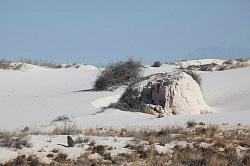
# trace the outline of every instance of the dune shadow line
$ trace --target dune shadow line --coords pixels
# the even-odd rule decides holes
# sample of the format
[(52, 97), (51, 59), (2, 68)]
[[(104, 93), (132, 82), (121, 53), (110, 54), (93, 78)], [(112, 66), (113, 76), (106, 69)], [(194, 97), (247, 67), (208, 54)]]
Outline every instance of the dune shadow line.
[(92, 88), (93, 89), (86, 89), (74, 91), (72, 91), (76, 93), (83, 92), (92, 92), (96, 91)]

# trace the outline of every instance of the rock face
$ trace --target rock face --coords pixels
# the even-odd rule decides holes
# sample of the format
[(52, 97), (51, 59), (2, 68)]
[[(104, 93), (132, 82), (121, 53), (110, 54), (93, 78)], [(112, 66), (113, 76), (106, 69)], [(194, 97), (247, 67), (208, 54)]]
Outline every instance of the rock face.
[(171, 74), (163, 73), (152, 75), (130, 86), (125, 92), (119, 101), (128, 101), (129, 97), (131, 99), (130, 103), (127, 102), (126, 104), (133, 107), (132, 103), (140, 103), (144, 106), (139, 108), (143, 108), (145, 110), (141, 112), (144, 112), (154, 114), (174, 115), (181, 114), (199, 114), (204, 111), (208, 112), (209, 108), (204, 99), (199, 85), (190, 75), (185, 72), (175, 72)]

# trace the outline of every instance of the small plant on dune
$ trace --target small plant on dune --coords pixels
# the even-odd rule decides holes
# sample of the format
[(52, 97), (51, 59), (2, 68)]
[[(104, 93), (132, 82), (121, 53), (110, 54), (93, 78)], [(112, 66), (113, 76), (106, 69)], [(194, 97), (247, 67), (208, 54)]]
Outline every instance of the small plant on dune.
[(186, 126), (189, 128), (196, 126), (197, 124), (194, 120), (190, 120), (186, 122)]
[(142, 70), (143, 64), (142, 66), (141, 62), (133, 60), (134, 59), (130, 59), (126, 61), (121, 61), (107, 66), (100, 74), (97, 78), (95, 82), (93, 87), (96, 91), (111, 90), (112, 90), (122, 85), (127, 85), (136, 80), (140, 78)]
[(160, 61), (156, 61), (153, 63), (154, 64), (150, 66), (152, 67), (160, 67), (161, 66), (161, 62)]

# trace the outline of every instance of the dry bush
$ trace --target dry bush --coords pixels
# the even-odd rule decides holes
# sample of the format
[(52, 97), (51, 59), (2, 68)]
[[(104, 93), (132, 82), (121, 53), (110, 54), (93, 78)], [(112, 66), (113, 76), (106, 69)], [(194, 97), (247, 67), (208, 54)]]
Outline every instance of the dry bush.
[(58, 64), (53, 63), (46, 60), (41, 60), (43, 59), (38, 60), (34, 60), (26, 58), (22, 58), (21, 57), (20, 62), (34, 65), (44, 67), (52, 68), (56, 69), (58, 68), (62, 68), (62, 66)]
[(109, 162), (109, 164), (105, 162), (107, 161), (103, 160), (95, 159), (90, 159), (89, 155), (91, 154), (88, 153), (86, 153), (82, 155), (73, 163), (70, 165), (76, 165), (83, 166), (87, 165), (85, 166), (97, 166), (101, 165), (99, 166), (107, 165), (111, 165)]
[(127, 85), (141, 77), (142, 68), (143, 66), (141, 63), (141, 62), (133, 60), (134, 59), (130, 59), (126, 61), (122, 61), (108, 65), (100, 74), (97, 78), (94, 84), (93, 88), (98, 91), (109, 90), (115, 89), (116, 88), (122, 85)]
[(63, 116), (59, 116), (55, 119), (51, 121), (53, 122), (65, 121), (69, 121), (70, 120), (68, 116), (62, 115)]
[(53, 160), (60, 163), (65, 163), (68, 157), (68, 155), (67, 154), (59, 153), (57, 155)]
[(217, 125), (209, 124), (211, 125), (208, 125), (207, 129), (207, 133), (210, 137), (215, 135), (218, 131), (219, 130), (219, 126)]
[(216, 69), (219, 65), (215, 63), (209, 63), (211, 64), (196, 65), (190, 65), (185, 69), (189, 70), (193, 70), (206, 71), (212, 71)]
[(177, 146), (172, 150), (174, 150), (173, 159), (173, 163), (179, 165), (197, 165), (195, 166), (207, 165), (209, 164), (209, 160), (212, 153), (213, 152), (209, 149), (202, 149), (192, 148), (188, 147), (182, 148), (178, 146)]
[(63, 122), (63, 126), (55, 128), (52, 132), (51, 132), (48, 134), (55, 135), (68, 135), (81, 134), (82, 132), (81, 130), (77, 128), (76, 123), (72, 123), (71, 121), (61, 121)]
[(18, 157), (13, 160), (9, 161), (3, 165), (8, 166), (19, 166), (26, 165), (33, 166), (37, 166), (44, 165), (40, 163), (38, 157), (34, 155), (28, 155), (30, 156), (23, 155), (19, 155), (21, 156), (16, 156)]
[(3, 70), (10, 69), (11, 69), (11, 62), (9, 61), (3, 60), (5, 59), (0, 59), (0, 69), (5, 69)]
[(161, 66), (161, 62), (160, 61), (156, 61), (150, 66), (153, 67), (160, 67)]
[(94, 154), (95, 153), (99, 153), (102, 157), (104, 155), (106, 150), (105, 151), (106, 146), (100, 145), (96, 145), (98, 146), (94, 146), (90, 149), (92, 149), (91, 153)]
[(197, 124), (194, 120), (190, 120), (186, 122), (186, 126), (189, 128), (191, 128), (197, 125)]
[(90, 146), (95, 146), (96, 144), (96, 142), (94, 140), (90, 142), (89, 145)]
[(13, 133), (7, 132), (3, 132), (1, 133), (0, 134), (0, 147), (5, 147), (17, 149), (22, 149), (24, 147), (31, 147), (30, 138), (28, 135), (21, 133)]
[[(137, 89), (133, 88), (133, 85), (129, 85), (131, 86), (127, 87), (125, 91), (119, 99), (117, 103), (112, 103), (106, 108), (114, 108), (125, 111), (136, 112), (145, 112), (146, 109), (147, 111), (147, 105), (144, 103), (139, 91)], [(139, 96), (137, 97), (135, 99), (135, 96)]]

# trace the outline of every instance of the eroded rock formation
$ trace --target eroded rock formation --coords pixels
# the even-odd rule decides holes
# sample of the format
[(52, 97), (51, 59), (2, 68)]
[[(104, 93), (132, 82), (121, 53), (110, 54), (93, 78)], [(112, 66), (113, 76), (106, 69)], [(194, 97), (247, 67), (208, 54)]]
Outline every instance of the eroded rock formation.
[(122, 96), (119, 102), (125, 104), (126, 108), (130, 108), (134, 111), (138, 111), (143, 112), (154, 114), (175, 115), (180, 114), (199, 114), (204, 111), (208, 112), (209, 108), (204, 99), (199, 85), (190, 75), (185, 72), (178, 71), (170, 74), (166, 73), (161, 73), (152, 75), (148, 77), (144, 78), (140, 81), (131, 85), (125, 92)]

